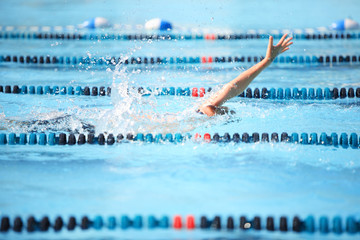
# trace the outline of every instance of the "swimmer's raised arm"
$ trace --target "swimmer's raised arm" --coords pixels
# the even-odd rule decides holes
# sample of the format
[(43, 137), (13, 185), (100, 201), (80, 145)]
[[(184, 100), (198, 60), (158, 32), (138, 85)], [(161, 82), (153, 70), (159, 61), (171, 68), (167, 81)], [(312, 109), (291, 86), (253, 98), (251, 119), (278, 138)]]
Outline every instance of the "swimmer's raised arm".
[(205, 103), (201, 105), (200, 110), (203, 114), (204, 113), (209, 116), (214, 116), (212, 115), (218, 114), (219, 107), (228, 100), (232, 98), (241, 94), (246, 88), (265, 68), (269, 66), (278, 55), (288, 50), (290, 45), (293, 44), (292, 37), (286, 38), (288, 34), (284, 34), (277, 44), (278, 45), (273, 46), (273, 38), (271, 35), (269, 38), (268, 49), (267, 47), (266, 57), (261, 61), (247, 70), (243, 72), (238, 76), (226, 85), (212, 97), (205, 102)]

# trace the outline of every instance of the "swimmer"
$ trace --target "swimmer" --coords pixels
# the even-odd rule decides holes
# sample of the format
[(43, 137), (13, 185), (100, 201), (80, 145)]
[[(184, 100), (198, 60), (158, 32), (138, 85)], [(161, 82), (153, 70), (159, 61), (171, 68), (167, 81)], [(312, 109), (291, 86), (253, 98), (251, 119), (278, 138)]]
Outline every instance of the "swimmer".
[[(198, 114), (195, 114), (193, 109), (187, 109), (183, 112), (177, 113), (168, 113), (164, 115), (151, 112), (147, 113), (143, 111), (138, 112), (130, 111), (121, 112), (120, 116), (114, 118), (114, 111), (109, 109), (107, 113), (97, 121), (100, 126), (95, 126), (70, 115), (59, 116), (55, 116), (55, 118), (29, 121), (19, 121), (6, 119), (6, 121), (0, 121), (0, 130), (16, 127), (16, 126), (28, 132), (35, 131), (63, 131), (76, 133), (89, 132), (87, 133), (102, 132), (106, 132), (110, 129), (119, 129), (118, 132), (146, 132), (169, 133), (182, 129), (182, 133), (191, 131), (197, 127), (217, 120), (202, 117)], [(229, 117), (224, 114), (234, 113), (226, 107), (222, 106), (228, 100), (241, 94), (246, 88), (265, 68), (269, 66), (278, 55), (288, 50), (291, 43), (292, 37), (288, 38), (286, 33), (274, 47), (273, 44), (273, 37), (270, 36), (267, 50), (265, 58), (258, 63), (242, 73), (232, 81), (224, 85), (221, 89), (208, 99), (198, 108), (197, 112), (206, 116), (225, 115), (224, 118)], [(73, 129), (69, 126), (75, 126)], [(75, 122), (75, 124), (69, 124)]]
[[(247, 70), (243, 72), (238, 76), (230, 82), (224, 85), (221, 90), (220, 90), (207, 100), (200, 106), (196, 112), (210, 116), (227, 114), (230, 110), (226, 107), (222, 106), (228, 100), (241, 94), (254, 79), (267, 67), (271, 64), (278, 55), (288, 50), (290, 45), (293, 44), (292, 37), (287, 38), (287, 34), (284, 34), (277, 44), (274, 47), (273, 42), (273, 38), (271, 35), (269, 38), (268, 49), (267, 47), (266, 57), (261, 61)], [(229, 112), (232, 113), (232, 111)]]
[[(203, 103), (196, 111), (197, 113), (211, 117), (217, 115), (227, 115), (228, 113), (233, 114), (233, 111), (222, 105), (228, 100), (241, 94), (246, 88), (265, 68), (269, 66), (278, 55), (288, 50), (290, 45), (293, 44), (291, 37), (287, 38), (287, 34), (285, 34), (274, 47), (273, 42), (273, 37), (270, 36), (267, 50), (265, 58), (258, 63), (242, 73), (233, 80), (222, 87), (222, 89), (217, 92)], [(206, 123), (209, 123), (210, 118), (204, 118), (194, 114), (189, 113), (193, 113), (193, 109), (186, 109), (185, 111), (176, 113), (156, 114), (151, 111), (148, 113), (142, 112), (133, 114), (133, 113), (127, 115), (127, 119), (138, 124), (140, 126), (133, 132), (146, 132), (169, 133), (176, 131), (180, 128), (185, 132), (194, 130), (198, 126), (202, 126)], [(107, 117), (107, 119), (113, 119), (114, 122), (112, 126), (111, 121), (107, 120), (107, 127), (112, 129), (119, 124), (118, 118)]]

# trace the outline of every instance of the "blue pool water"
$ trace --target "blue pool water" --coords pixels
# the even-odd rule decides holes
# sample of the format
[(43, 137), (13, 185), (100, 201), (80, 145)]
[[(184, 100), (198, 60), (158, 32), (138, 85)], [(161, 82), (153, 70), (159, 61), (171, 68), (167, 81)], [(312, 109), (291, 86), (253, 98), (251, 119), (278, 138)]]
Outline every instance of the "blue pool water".
[[(275, 216), (277, 227), (280, 216), (287, 216), (290, 222), (294, 215), (304, 218), (311, 214), (318, 220), (320, 216), (340, 217), (354, 216), (359, 222), (360, 176), (359, 149), (317, 145), (306, 145), (285, 143), (217, 144), (190, 141), (179, 144), (158, 144), (136, 143), (109, 145), (56, 146), (0, 145), (0, 215), (12, 217), (21, 216), (25, 219), (32, 214), (39, 220), (47, 214), (52, 222), (58, 214), (66, 219), (70, 216), (93, 218), (97, 215), (119, 217), (123, 214), (148, 216), (154, 213), (155, 217), (193, 214), (199, 226), (200, 216), (221, 216), (224, 227), (227, 216), (233, 216), (238, 227), (240, 216), (244, 215), (251, 219), (255, 216), (261, 216), (264, 229), (266, 216)], [(328, 100), (276, 100), (235, 98), (225, 104), (237, 114), (209, 119), (194, 112), (205, 99), (186, 96), (158, 96), (140, 97), (135, 94), (126, 94), (128, 88), (201, 87), (217, 89), (249, 67), (250, 63), (103, 66), (93, 65), (49, 65), (9, 63), (1, 62), (0, 67), (0, 85), (55, 86), (112, 86), (112, 97), (12, 94), (0, 93), (0, 133), (65, 132), (87, 133), (84, 124), (93, 124), (95, 133), (183, 133), (219, 134), (230, 133), (310, 133), (360, 133), (360, 98)], [(180, 1), (169, 5), (162, 1), (16, 1), (0, 2), (0, 24), (15, 26), (37, 26), (76, 25), (93, 16), (103, 16), (115, 23), (135, 25), (154, 17), (162, 17), (187, 28), (244, 30), (253, 29), (289, 29), (327, 26), (337, 19), (351, 16), (356, 20), (360, 5), (357, 1), (288, 1)], [(223, 41), (188, 40), (158, 41), (123, 41), (115, 40), (93, 41), (0, 39), (0, 55), (120, 57), (235, 56), (261, 56), (265, 54), (267, 39)], [(82, 230), (40, 233), (14, 232), (0, 233), (0, 239), (258, 239), (357, 239), (359, 234), (313, 234), (288, 232), (248, 231), (156, 230)], [(274, 64), (267, 69), (249, 86), (253, 89), (257, 88), (359, 88), (360, 63), (339, 64)], [(296, 40), (290, 50), (283, 56), (360, 55), (359, 40), (339, 40)], [(47, 125), (38, 124), (35, 120), (49, 120)], [(141, 119), (145, 115), (151, 115), (153, 120)], [(177, 115), (175, 119), (169, 120), (169, 115)]]

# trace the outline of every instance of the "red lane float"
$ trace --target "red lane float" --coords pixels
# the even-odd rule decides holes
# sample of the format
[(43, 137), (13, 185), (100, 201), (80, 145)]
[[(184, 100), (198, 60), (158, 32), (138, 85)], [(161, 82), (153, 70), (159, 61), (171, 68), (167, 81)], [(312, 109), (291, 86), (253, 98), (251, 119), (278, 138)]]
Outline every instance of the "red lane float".
[(209, 143), (210, 141), (211, 143), (212, 138), (211, 140), (211, 135), (209, 133), (205, 133), (202, 140), (202, 136), (198, 133), (195, 133), (194, 138), (194, 140), (200, 142), (198, 141), (204, 140), (204, 141)]
[(206, 34), (205, 37), (206, 40), (215, 40), (216, 39), (215, 34)]
[(187, 217), (187, 229), (195, 229), (195, 223), (194, 216), (190, 215), (188, 216)]
[(193, 88), (192, 91), (192, 97), (199, 97), (198, 90), (197, 88)]
[(213, 58), (211, 56), (207, 57), (203, 56), (201, 59), (201, 63), (212, 63), (213, 62)]
[(205, 92), (205, 88), (201, 87), (203, 88), (200, 88), (200, 97), (204, 97)]
[(203, 88), (197, 89), (199, 88), (192, 88), (192, 97), (204, 97), (206, 90), (205, 92), (205, 88), (201, 87)]
[(207, 142), (211, 142), (211, 135), (209, 133), (205, 133), (204, 136), (204, 141)]
[(174, 219), (173, 225), (174, 229), (181, 229), (182, 227), (182, 221), (181, 216), (177, 215), (176, 216), (175, 214)]
[(197, 141), (201, 140), (201, 135), (198, 133), (197, 132), (194, 136), (195, 141)]

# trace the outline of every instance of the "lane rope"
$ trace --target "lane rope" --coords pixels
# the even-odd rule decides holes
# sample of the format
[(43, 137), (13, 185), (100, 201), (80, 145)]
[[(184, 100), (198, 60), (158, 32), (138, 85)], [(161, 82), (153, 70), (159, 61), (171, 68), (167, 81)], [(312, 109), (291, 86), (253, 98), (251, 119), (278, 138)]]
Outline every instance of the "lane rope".
[(234, 143), (238, 144), (243, 143), (266, 143), (270, 142), (275, 143), (279, 142), (306, 145), (318, 145), (348, 148), (359, 149), (359, 139), (357, 133), (351, 133), (349, 137), (347, 133), (341, 133), (340, 136), (336, 133), (332, 133), (328, 135), (324, 132), (318, 135), (317, 133), (295, 133), (289, 134), (285, 132), (279, 134), (275, 132), (270, 134), (266, 133), (260, 134), (256, 132), (251, 134), (244, 132), (243, 134), (235, 133), (231, 136), (228, 132), (221, 136), (216, 132), (212, 137), (208, 132), (202, 135), (198, 133), (192, 136), (190, 133), (182, 134), (178, 133), (174, 134), (169, 133), (165, 135), (159, 134), (154, 135), (150, 133), (146, 134), (142, 133), (138, 133), (135, 135), (131, 133), (114, 135), (115, 134), (105, 134), (101, 133), (96, 136), (92, 133), (86, 134), (71, 134), (59, 133), (60, 134), (51, 133), (47, 134), (43, 133), (29, 133), (31, 134), (22, 133), (17, 136), (15, 133), (0, 133), (0, 145), (47, 145), (51, 146), (58, 145), (82, 145), (86, 144), (109, 145), (138, 142), (141, 143), (180, 143), (187, 142), (222, 143)]
[[(290, 100), (331, 100), (349, 98), (360, 98), (360, 87), (356, 88), (332, 88), (334, 89), (327, 88), (321, 89), (323, 88), (284, 88), (271, 88), (269, 89), (265, 88), (248, 88), (238, 96), (244, 98)], [(111, 96), (111, 87), (98, 86), (91, 87), (87, 86), (83, 87), (79, 86), (73, 87), (75, 86), (56, 86), (50, 87), (49, 85), (43, 86), (30, 86), (24, 85), (20, 87), (17, 85), (12, 86), (8, 85), (0, 85), (0, 93), (12, 94), (49, 95), (62, 95), (85, 96)], [(155, 95), (158, 96), (181, 96), (204, 97), (208, 93), (212, 91), (212, 88), (207, 88), (202, 87), (198, 88), (188, 88), (190, 87), (183, 88), (179, 87), (175, 89), (175, 87), (151, 88), (140, 87), (136, 88), (135, 87), (131, 89), (143, 96)]]
[[(131, 65), (137, 65), (144, 64), (142, 65), (188, 64), (200, 64), (223, 63), (256, 63), (261, 61), (265, 57), (261, 56), (204, 56), (186, 57), (133, 57), (129, 58), (111, 57), (96, 57), (56, 56), (44, 55), (46, 56), (14, 55), (2, 55), (0, 58), (0, 63), (9, 63), (47, 65), (53, 64), (62, 65), (106, 65), (108, 66), (120, 64)], [(284, 64), (355, 64), (360, 63), (360, 55), (331, 55), (321, 55), (317, 56), (313, 55), (301, 55), (297, 56), (280, 56), (274, 59), (273, 63)]]
[[(94, 32), (94, 29), (83, 28), (79, 28), (79, 25), (69, 25), (63, 26), (59, 25), (55, 26), (31, 25), (32, 26), (16, 25), (0, 25), (0, 31), (5, 31), (9, 32), (18, 31), (25, 32), (23, 31), (38, 32), (59, 32), (64, 31), (68, 32), (81, 31), (90, 32)], [(341, 31), (329, 30), (328, 27), (318, 27), (314, 28), (294, 29), (273, 29), (268, 31), (263, 29), (254, 29), (242, 30), (242, 32), (251, 33), (263, 33), (267, 32), (277, 34), (282, 34), (291, 32), (302, 33), (309, 33), (338, 32), (342, 33), (353, 32), (358, 32), (355, 30), (350, 30), (346, 29)], [(175, 27), (178, 29), (173, 29), (172, 32), (197, 32), (206, 33), (210, 32), (224, 33), (222, 32), (232, 33), (235, 31), (231, 29), (217, 28), (206, 29), (208, 28), (189, 28), (178, 26)], [(110, 32), (114, 30), (118, 31), (121, 30), (125, 30), (129, 31), (131, 30), (135, 30), (139, 31), (144, 29), (144, 25), (140, 24), (133, 25), (129, 24), (112, 24), (110, 28), (107, 28)], [(150, 30), (145, 30), (148, 32)], [(153, 32), (158, 32), (157, 30)], [(238, 31), (238, 29), (235, 30)]]
[(23, 231), (32, 232), (46, 232), (52, 229), (56, 232), (64, 230), (72, 231), (78, 228), (82, 230), (92, 229), (97, 230), (107, 229), (111, 230), (120, 229), (122, 230), (131, 229), (141, 230), (146, 228), (151, 229), (174, 229), (179, 230), (183, 229), (192, 230), (196, 229), (205, 230), (253, 230), (258, 231), (262, 230), (273, 231), (302, 233), (302, 232), (311, 234), (315, 233), (330, 234), (328, 233), (340, 234), (344, 233), (353, 234), (360, 232), (360, 222), (353, 216), (347, 216), (343, 225), (343, 219), (339, 216), (332, 217), (322, 216), (316, 221), (315, 216), (309, 215), (303, 219), (295, 215), (290, 222), (287, 216), (282, 216), (278, 219), (271, 216), (264, 218), (255, 215), (251, 220), (244, 215), (237, 218), (229, 216), (223, 221), (220, 216), (214, 216), (214, 218), (209, 218), (206, 216), (202, 216), (196, 221), (195, 215), (187, 215), (185, 218), (180, 215), (176, 215), (172, 217), (166, 215), (158, 218), (153, 215), (146, 216), (137, 215), (132, 218), (127, 215), (121, 215), (120, 217), (110, 216), (104, 219), (100, 214), (91, 219), (86, 215), (80, 218), (71, 215), (66, 221), (64, 217), (59, 216), (50, 220), (49, 216), (44, 216), (38, 220), (33, 216), (26, 218), (18, 216), (12, 219), (4, 214), (1, 218), (0, 233), (6, 233), (12, 230), (19, 233)]
[(191, 40), (231, 40), (268, 39), (269, 35), (272, 35), (275, 39), (279, 39), (285, 33), (289, 33), (294, 39), (313, 40), (325, 40), (360, 39), (360, 31), (336, 31), (309, 29), (303, 30), (299, 29), (295, 30), (272, 30), (268, 31), (262, 30), (251, 30), (239, 32), (228, 31), (224, 33), (197, 31), (186, 31), (171, 33), (153, 33), (136, 31), (137, 33), (116, 32), (112, 31), (106, 32), (86, 32), (72, 28), (64, 29), (59, 26), (55, 29), (50, 27), (37, 27), (19, 29), (14, 26), (10, 26), (6, 27), (0, 28), (0, 39), (41, 39), (72, 40), (138, 40)]
[[(63, 32), (61, 31), (70, 32), (93, 32), (97, 30), (91, 29), (81, 27), (78, 25), (68, 25), (64, 26), (58, 25), (55, 26), (37, 25), (26, 26), (22, 25), (0, 25), (0, 31), (12, 32), (17, 31), (23, 32), (27, 31), (34, 32)], [(359, 30), (353, 30), (345, 29), (340, 31), (338, 30), (331, 30), (327, 27), (323, 26), (321, 27), (311, 28), (283, 29), (273, 29), (269, 30), (261, 29), (240, 29), (241, 33), (262, 34), (270, 34), (281, 35), (285, 33), (340, 33), (359, 33)], [(209, 32), (218, 33), (234, 33), (239, 31), (239, 29), (234, 30), (230, 28), (195, 28), (176, 26), (176, 28), (172, 29), (170, 33), (180, 33), (184, 32), (197, 33), (211, 33)], [(145, 26), (141, 24), (132, 25), (130, 24), (117, 24), (115, 23), (106, 29), (107, 31), (112, 32), (115, 30), (117, 33), (120, 29), (120, 32), (125, 31), (140, 31), (145, 30)], [(148, 32), (158, 33), (160, 31), (154, 30), (150, 30), (146, 29), (147, 34)], [(105, 29), (100, 29), (100, 32), (104, 32)]]

